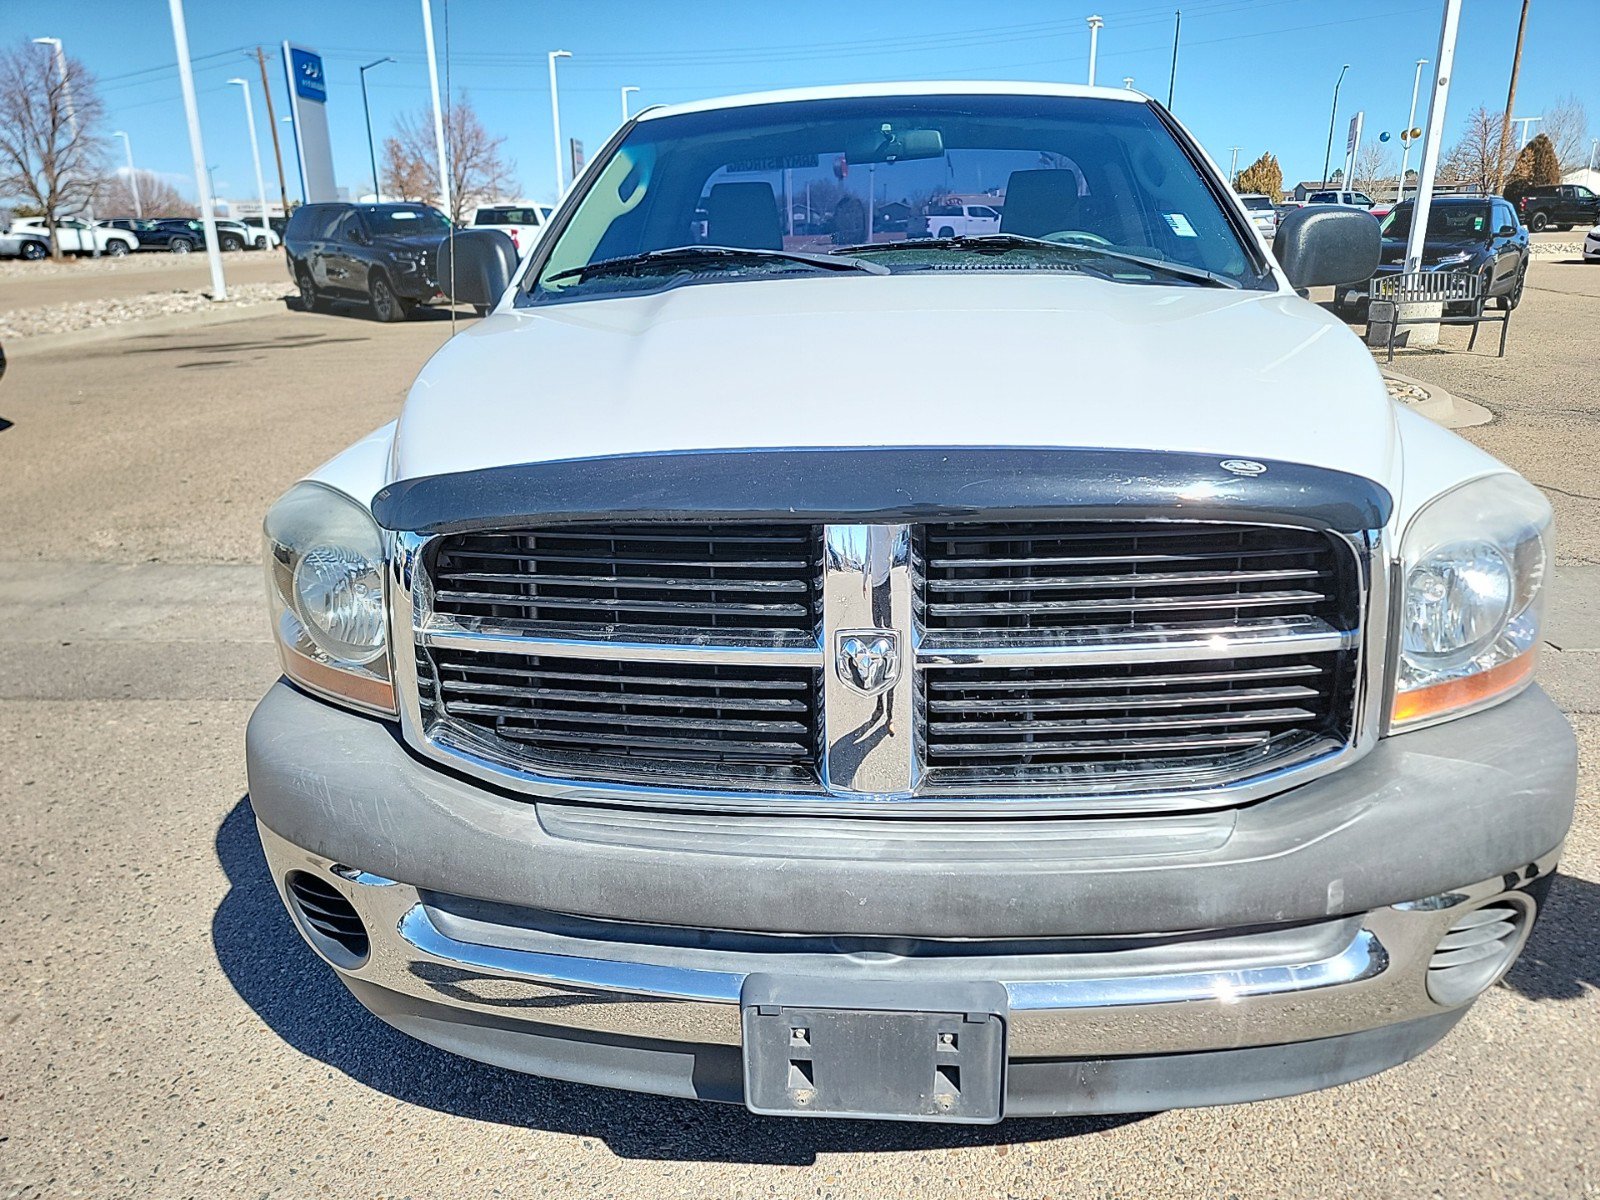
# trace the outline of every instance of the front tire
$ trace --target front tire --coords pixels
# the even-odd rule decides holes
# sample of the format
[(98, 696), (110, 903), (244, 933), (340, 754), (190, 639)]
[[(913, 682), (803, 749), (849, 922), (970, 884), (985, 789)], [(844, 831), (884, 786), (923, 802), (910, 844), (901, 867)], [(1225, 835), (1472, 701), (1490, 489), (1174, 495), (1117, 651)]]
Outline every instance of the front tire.
[(220, 249), (225, 252), (234, 252), (244, 250), (244, 243), (242, 239), (236, 236), (228, 236), (220, 239)]
[(21, 257), (26, 260), (33, 261), (38, 261), (48, 257), (48, 249), (43, 245), (36, 242), (28, 241), (22, 243), (21, 252)]
[(370, 305), (373, 316), (378, 321), (384, 323), (396, 323), (405, 321), (410, 315), (412, 305), (397, 296), (387, 278), (380, 274), (373, 277), (369, 285)]
[(301, 271), (297, 276), (296, 281), (301, 309), (306, 312), (316, 312), (321, 308), (322, 300), (308, 271)]
[(264, 250), (268, 249), (268, 240), (263, 236), (254, 239), (254, 248), (258, 250)]
[(190, 254), (194, 248), (193, 242), (187, 238), (175, 238), (169, 245), (170, 252), (176, 254)]

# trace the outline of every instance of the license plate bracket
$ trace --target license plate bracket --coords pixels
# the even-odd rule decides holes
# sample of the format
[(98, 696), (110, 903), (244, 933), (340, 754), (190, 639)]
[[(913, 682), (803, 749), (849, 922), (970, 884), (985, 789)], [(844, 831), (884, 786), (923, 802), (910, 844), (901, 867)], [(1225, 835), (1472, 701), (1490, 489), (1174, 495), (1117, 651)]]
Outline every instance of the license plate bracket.
[(748, 977), (741, 996), (746, 1104), (755, 1113), (987, 1124), (1003, 1117), (1006, 1073), (1007, 996), (1001, 984), (848, 982), (755, 975)]

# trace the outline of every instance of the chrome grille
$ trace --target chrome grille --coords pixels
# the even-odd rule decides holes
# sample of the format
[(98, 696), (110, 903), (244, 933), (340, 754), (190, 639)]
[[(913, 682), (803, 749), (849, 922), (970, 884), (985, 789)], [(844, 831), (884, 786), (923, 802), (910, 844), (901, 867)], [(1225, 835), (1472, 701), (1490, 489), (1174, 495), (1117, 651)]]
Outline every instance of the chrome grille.
[[(880, 802), (1033, 804), (1066, 812), (1222, 805), (1288, 770), (1332, 763), (1358, 743), (1366, 700), (1362, 615), (1385, 604), (1368, 591), (1375, 540), (1285, 527), (1167, 520), (1053, 521), (866, 526), (728, 522), (587, 524), (410, 539), (413, 568), (402, 567), (404, 615), (416, 635), (402, 656), (401, 678), (415, 681), (406, 719), (427, 750), (491, 778), (529, 785), (640, 803), (775, 805), (793, 810)], [(901, 673), (885, 694), (850, 692), (841, 647), (890, 646)], [(877, 591), (879, 553), (898, 592)], [(903, 609), (881, 600), (910, 595)]]
[(814, 632), (820, 615), (818, 529), (813, 526), (724, 526), (667, 524), (557, 527), (543, 530), (450, 536), (440, 542), (433, 565), (434, 612), (466, 620), (482, 619), (573, 632), (631, 626), (692, 632)]

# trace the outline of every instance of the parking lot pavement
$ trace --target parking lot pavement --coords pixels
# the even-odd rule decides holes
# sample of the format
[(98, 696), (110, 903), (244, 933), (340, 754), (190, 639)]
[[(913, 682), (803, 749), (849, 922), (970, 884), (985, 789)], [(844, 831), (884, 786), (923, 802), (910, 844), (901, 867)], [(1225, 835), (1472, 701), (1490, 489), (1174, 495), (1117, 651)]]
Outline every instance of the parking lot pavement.
[[(394, 413), (407, 381), (445, 334), (442, 324), (377, 325), (357, 318), (274, 311), (245, 320), (17, 353), (0, 391), (0, 463), (0, 790), (6, 816), (0, 838), (0, 1197), (446, 1196), (743, 1197), (1520, 1196), (1593, 1195), (1600, 1144), (1595, 1080), (1600, 1062), (1600, 960), (1593, 932), (1600, 923), (1600, 629), (1586, 598), (1600, 578), (1582, 499), (1565, 500), (1564, 598), (1551, 624), (1546, 675), (1579, 729), (1583, 755), (1579, 819), (1548, 911), (1520, 964), (1440, 1046), (1402, 1068), (1328, 1092), (1254, 1105), (1120, 1118), (1017, 1122), (986, 1128), (760, 1119), (743, 1112), (539, 1080), (455, 1059), (387, 1030), (358, 1007), (306, 950), (279, 907), (253, 836), (242, 759), (242, 725), (274, 670), (261, 609), (255, 538), (264, 505), (299, 473)], [(1407, 371), (1452, 372), (1449, 386), (1497, 408), (1497, 421), (1471, 436), (1499, 440), (1513, 464), (1561, 482), (1581, 421), (1600, 393), (1600, 367), (1560, 348), (1600, 328), (1600, 297), (1545, 287), (1542, 273), (1513, 332), (1514, 380), (1492, 359), (1413, 355)]]

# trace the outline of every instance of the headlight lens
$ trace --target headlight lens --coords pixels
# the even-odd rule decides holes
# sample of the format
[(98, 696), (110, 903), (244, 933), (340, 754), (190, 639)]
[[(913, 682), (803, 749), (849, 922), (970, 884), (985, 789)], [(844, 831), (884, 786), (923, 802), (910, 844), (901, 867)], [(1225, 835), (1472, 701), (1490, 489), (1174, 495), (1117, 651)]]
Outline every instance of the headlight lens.
[(346, 496), (321, 484), (306, 482), (294, 486), (269, 511), (264, 528), (267, 581), (274, 630), (285, 674), (317, 693), (369, 710), (390, 714), (396, 711), (389, 661), (384, 580), (385, 557), (381, 532), (366, 509)]
[(1400, 657), (1391, 725), (1404, 728), (1461, 714), (1508, 697), (1531, 680), (1541, 630), (1546, 580), (1550, 562), (1551, 508), (1540, 492), (1518, 476), (1504, 474), (1473, 481), (1434, 500), (1413, 519), (1402, 539), (1403, 598)]

